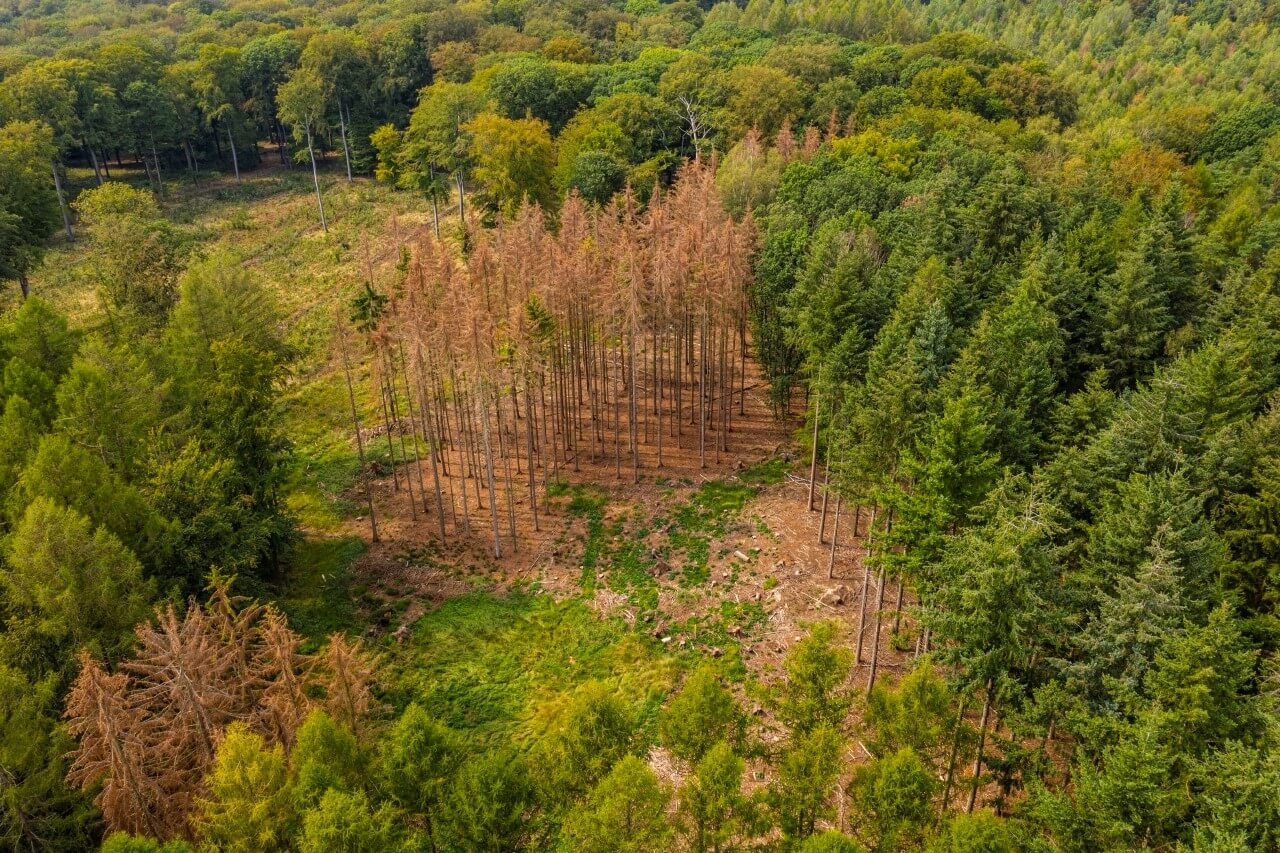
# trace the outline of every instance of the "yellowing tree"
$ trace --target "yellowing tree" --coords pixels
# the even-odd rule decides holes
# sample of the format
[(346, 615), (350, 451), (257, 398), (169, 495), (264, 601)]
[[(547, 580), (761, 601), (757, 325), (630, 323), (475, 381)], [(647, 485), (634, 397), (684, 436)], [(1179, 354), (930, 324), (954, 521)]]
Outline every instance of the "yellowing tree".
[(547, 123), (536, 119), (510, 119), (491, 114), (482, 114), (467, 124), (464, 129), (472, 135), (472, 151), (475, 161), (475, 175), (482, 185), (481, 198), (490, 207), (506, 216), (513, 216), (524, 202), (536, 203), (545, 209), (555, 209), (558, 200), (553, 178), (556, 163), (554, 148)]

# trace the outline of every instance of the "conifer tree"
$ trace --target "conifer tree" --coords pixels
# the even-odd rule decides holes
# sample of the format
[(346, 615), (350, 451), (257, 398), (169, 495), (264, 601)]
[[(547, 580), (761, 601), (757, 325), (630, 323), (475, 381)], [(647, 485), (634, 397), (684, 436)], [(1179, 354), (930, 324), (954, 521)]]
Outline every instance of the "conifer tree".
[(691, 849), (697, 853), (720, 853), (732, 848), (734, 839), (750, 834), (754, 819), (752, 804), (742, 793), (741, 787), (744, 764), (727, 743), (720, 741), (703, 755), (679, 792), (679, 809), (683, 824), (683, 832)]
[(1116, 387), (1131, 387), (1151, 370), (1162, 354), (1166, 336), (1173, 326), (1167, 282), (1162, 279), (1161, 253), (1165, 251), (1170, 238), (1163, 225), (1156, 223), (1140, 231), (1133, 246), (1120, 257), (1116, 271), (1101, 294), (1100, 338), (1104, 363)]
[(589, 794), (583, 803), (566, 817), (565, 832), (573, 847), (586, 853), (656, 853), (668, 849), (672, 832), (665, 819), (665, 812), (671, 793), (642, 760), (634, 756), (626, 756), (620, 760)]
[(292, 811), (286, 786), (286, 767), (283, 751), (278, 745), (268, 750), (262, 738), (241, 723), (233, 723), (223, 734), (207, 783), (210, 794), (199, 802), (199, 814), (195, 820), (202, 842), (223, 850), (264, 850), (283, 849), (292, 833)]

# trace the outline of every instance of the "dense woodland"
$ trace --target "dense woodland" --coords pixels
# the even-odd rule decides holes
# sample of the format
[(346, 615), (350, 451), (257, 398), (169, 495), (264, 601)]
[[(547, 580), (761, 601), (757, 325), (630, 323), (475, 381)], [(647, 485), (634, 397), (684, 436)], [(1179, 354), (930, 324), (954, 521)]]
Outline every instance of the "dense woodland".
[[(644, 0), (334, 3), (14, 1), (0, 5), (0, 276), (20, 297), (0, 328), (0, 846), (18, 850), (635, 850), (1280, 850), (1280, 7), (1265, 1), (752, 0), (744, 5)], [(582, 465), (610, 465), (620, 483), (657, 471), (674, 448), (714, 463), (729, 448), (755, 371), (762, 371), (776, 416), (794, 421), (809, 504), (825, 535), (861, 538), (856, 623), (817, 621), (773, 679), (745, 681), (709, 658), (637, 703), (598, 679), (582, 683), (520, 739), (436, 717), (418, 700), (408, 663), (341, 632), (303, 637), (273, 600), (304, 536), (285, 499), (294, 455), (280, 401), (298, 360), (269, 287), (242, 264), (207, 251), (171, 214), (201, 192), (229, 193), (264, 169), (305, 174), (320, 234), (334, 223), (325, 186), (374, 181), (430, 211), (430, 227), (402, 238), (393, 282), (368, 276), (329, 310), (352, 450), (408, 493), (407, 509), (444, 542), (473, 537), (500, 560)], [(47, 256), (71, 242), (93, 258), (92, 322), (70, 322), (35, 286)], [(900, 641), (914, 669), (877, 679), (882, 634)], [(373, 492), (352, 483), (373, 541), (379, 538)], [(658, 747), (681, 769), (674, 787), (646, 760)]]

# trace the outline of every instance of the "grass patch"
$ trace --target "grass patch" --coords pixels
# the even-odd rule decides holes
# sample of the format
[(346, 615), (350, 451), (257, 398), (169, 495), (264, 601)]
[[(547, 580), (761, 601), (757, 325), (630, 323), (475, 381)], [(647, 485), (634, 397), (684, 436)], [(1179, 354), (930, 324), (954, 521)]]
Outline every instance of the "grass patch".
[(751, 498), (758, 493), (756, 488), (741, 483), (710, 481), (701, 486), (691, 497), (688, 503), (675, 509), (673, 524), (668, 528), (669, 540), (673, 549), (684, 550), (686, 558), (682, 573), (682, 582), (688, 585), (698, 585), (706, 582), (709, 576), (710, 541), (714, 537), (725, 534), (729, 520), (736, 516)]
[(692, 666), (704, 658), (703, 648), (717, 649), (721, 652), (720, 665), (727, 676), (736, 681), (742, 681), (747, 675), (746, 667), (741, 658), (740, 649), (741, 640), (767, 622), (768, 614), (760, 604), (752, 602), (738, 603), (731, 601), (722, 601), (718, 611), (693, 617), (671, 626), (671, 633), (684, 639), (689, 643), (686, 652)]
[(736, 478), (742, 483), (755, 486), (763, 486), (777, 484), (785, 478), (789, 465), (783, 458), (775, 457), (740, 471)]
[(579, 598), (558, 602), (546, 596), (517, 591), (503, 598), (487, 592), (475, 592), (449, 600), (417, 622), (412, 641), (391, 651), (391, 667), (384, 681), (391, 686), (385, 697), (398, 711), (411, 701), (418, 703), (444, 723), (484, 740), (491, 738), (524, 742), (543, 731), (576, 687), (591, 679), (608, 683), (635, 709), (641, 721), (651, 720), (679, 669), (676, 660), (662, 653), (653, 642), (628, 630), (619, 619), (602, 619)]
[(567, 511), (571, 514), (586, 519), (587, 527), (584, 544), (579, 584), (585, 594), (590, 595), (594, 593), (597, 576), (597, 569), (605, 546), (604, 509), (607, 504), (607, 496), (600, 490), (584, 486), (573, 486), (559, 493), (569, 497)]
[(364, 542), (356, 537), (328, 538), (306, 537), (297, 544), (291, 557), (277, 601), (288, 617), (292, 627), (315, 644), (331, 633), (353, 631), (359, 628), (359, 615), (353, 599), (350, 566), (365, 550)]
[(637, 608), (637, 615), (642, 617), (658, 608), (659, 590), (657, 579), (650, 573), (656, 562), (649, 553), (644, 543), (649, 531), (645, 529), (638, 530), (631, 534), (626, 534), (619, 528), (615, 533), (616, 546), (608, 555), (610, 589), (628, 596), (629, 601)]

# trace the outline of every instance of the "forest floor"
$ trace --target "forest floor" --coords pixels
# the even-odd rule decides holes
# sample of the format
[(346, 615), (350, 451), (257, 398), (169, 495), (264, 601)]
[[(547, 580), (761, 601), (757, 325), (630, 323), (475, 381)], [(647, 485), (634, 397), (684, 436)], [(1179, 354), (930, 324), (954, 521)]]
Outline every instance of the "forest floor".
[[(726, 673), (749, 689), (778, 677), (784, 655), (814, 621), (837, 619), (849, 646), (857, 646), (858, 626), (863, 621), (861, 658), (851, 682), (866, 685), (875, 641), (876, 578), (863, 568), (867, 513), (829, 503), (824, 516), (820, 486), (813, 511), (808, 511), (808, 463), (791, 437), (797, 423), (774, 416), (754, 365), (748, 365), (747, 392), (722, 452), (712, 451), (716, 436), (710, 433), (700, 458), (695, 428), (665, 440), (662, 467), (658, 467), (655, 437), (640, 444), (639, 477), (634, 474), (624, 440), (617, 449), (606, 439), (595, 462), (585, 446), (578, 464), (561, 461), (557, 477), (535, 466), (538, 518), (535, 530), (526, 470), (514, 473), (510, 499), (499, 481), (495, 489), (501, 554), (494, 547), (494, 517), (481, 478), (466, 477), (470, 512), (462, 512), (462, 458), (450, 457), (442, 487), (447, 540), (442, 544), (429, 463), (424, 460), (364, 478), (344, 496), (350, 506), (362, 506), (371, 491), (379, 538), (374, 542), (366, 511), (348, 516), (342, 532), (361, 538), (368, 550), (352, 565), (356, 581), (374, 615), (368, 631), (404, 637), (424, 612), (480, 587), (497, 593), (533, 589), (561, 599), (583, 598), (592, 610), (654, 640), (674, 655), (719, 659)], [(912, 620), (906, 619), (893, 631), (896, 588), (888, 585), (879, 637), (878, 676), (892, 677), (908, 660), (916, 637)], [(385, 428), (370, 431), (368, 443), (388, 442), (391, 437)]]

